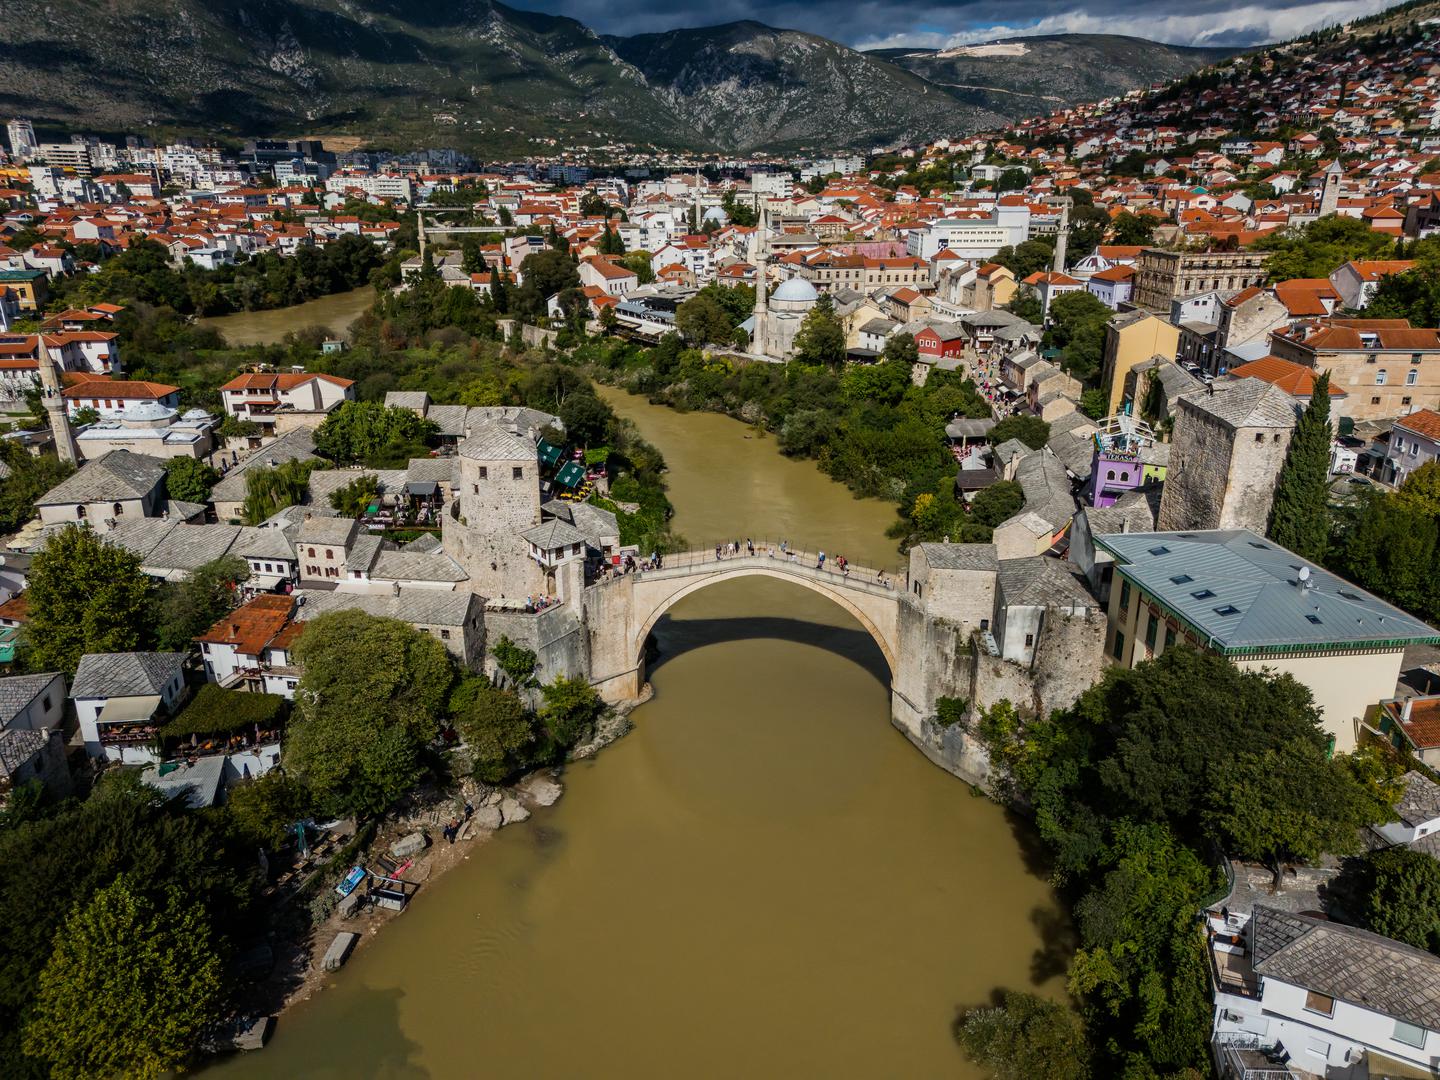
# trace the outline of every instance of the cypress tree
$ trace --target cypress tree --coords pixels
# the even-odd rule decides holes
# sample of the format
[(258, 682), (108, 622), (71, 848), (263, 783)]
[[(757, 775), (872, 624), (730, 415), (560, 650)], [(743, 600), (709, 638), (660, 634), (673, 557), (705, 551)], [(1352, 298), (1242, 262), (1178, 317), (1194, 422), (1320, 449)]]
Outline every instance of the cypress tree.
[(1329, 377), (1327, 372), (1315, 378), (1310, 402), (1299, 418), (1284, 464), (1278, 478), (1272, 508), (1269, 535), (1274, 542), (1312, 561), (1319, 562), (1325, 556), (1330, 530), (1328, 495), (1329, 466), (1331, 445)]

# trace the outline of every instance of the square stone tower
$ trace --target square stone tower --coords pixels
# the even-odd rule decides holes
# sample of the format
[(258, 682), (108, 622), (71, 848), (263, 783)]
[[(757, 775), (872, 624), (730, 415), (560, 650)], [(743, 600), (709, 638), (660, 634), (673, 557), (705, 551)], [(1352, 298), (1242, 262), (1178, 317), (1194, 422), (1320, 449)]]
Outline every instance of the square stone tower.
[(1187, 394), (1177, 398), (1172, 446), (1157, 524), (1160, 531), (1246, 528), (1264, 536), (1279, 474), (1285, 460), (1298, 415), (1295, 401), (1287, 392), (1259, 379), (1243, 377), (1227, 388), (1212, 386), (1206, 391)]
[(529, 545), (521, 534), (541, 523), (540, 467), (535, 444), (498, 426), (484, 424), (458, 445), (459, 461), (457, 489), (442, 524), (443, 549), (470, 574), (469, 589), (489, 598), (521, 598), (543, 591), (544, 573), (529, 554)]

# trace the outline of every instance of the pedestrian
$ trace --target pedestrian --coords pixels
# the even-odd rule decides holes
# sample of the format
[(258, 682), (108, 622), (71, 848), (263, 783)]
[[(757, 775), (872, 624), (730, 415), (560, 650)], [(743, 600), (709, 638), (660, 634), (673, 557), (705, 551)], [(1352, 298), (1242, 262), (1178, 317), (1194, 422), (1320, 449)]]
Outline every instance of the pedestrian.
[(782, 539), (780, 547), (782, 554), (788, 553), (788, 539)]
[(748, 556), (753, 557), (755, 554), (755, 549), (753, 541), (751, 538), (747, 537), (745, 542)]
[(717, 543), (715, 547), (715, 557), (717, 562), (722, 560), (722, 546)]
[(826, 557), (826, 556), (822, 549), (818, 554), (816, 569), (823, 569)]
[(797, 553), (791, 549), (788, 554), (788, 558), (791, 563), (795, 563), (797, 560)]

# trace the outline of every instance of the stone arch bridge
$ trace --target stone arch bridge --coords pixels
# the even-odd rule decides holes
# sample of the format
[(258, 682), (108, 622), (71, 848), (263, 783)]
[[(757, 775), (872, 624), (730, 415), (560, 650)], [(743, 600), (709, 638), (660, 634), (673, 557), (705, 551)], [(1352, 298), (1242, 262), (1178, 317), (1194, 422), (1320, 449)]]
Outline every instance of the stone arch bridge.
[(933, 711), (935, 694), (949, 683), (934, 661), (954, 651), (934, 648), (933, 636), (937, 629), (921, 602), (907, 591), (905, 577), (852, 565), (844, 574), (828, 560), (823, 569), (816, 567), (816, 554), (796, 552), (793, 560), (778, 550), (716, 558), (714, 550), (665, 555), (662, 567), (613, 577), (584, 589), (590, 679), (605, 699), (616, 703), (637, 699), (646, 683), (645, 650), (648, 637), (661, 617), (679, 600), (708, 586), (743, 577), (766, 577), (794, 583), (822, 595), (852, 616), (873, 638), (889, 666), (893, 721), (918, 741), (923, 721)]

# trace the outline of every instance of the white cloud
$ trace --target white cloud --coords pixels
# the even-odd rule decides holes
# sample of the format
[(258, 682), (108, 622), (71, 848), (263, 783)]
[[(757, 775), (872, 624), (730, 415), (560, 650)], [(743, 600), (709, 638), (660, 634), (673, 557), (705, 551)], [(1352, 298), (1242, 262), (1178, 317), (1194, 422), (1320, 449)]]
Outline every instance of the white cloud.
[(974, 28), (950, 35), (939, 33), (900, 33), (862, 43), (856, 48), (908, 47), (938, 48), (1013, 37), (1072, 33), (1121, 34), (1178, 45), (1223, 45), (1256, 44), (1284, 41), (1323, 27), (1342, 23), (1389, 8), (1394, 0), (1326, 0), (1289, 7), (1266, 7), (1252, 4), (1228, 9), (1187, 14), (1146, 11), (1136, 6), (1120, 12), (1074, 10), (1046, 16), (1031, 25), (1021, 27), (1001, 25)]

